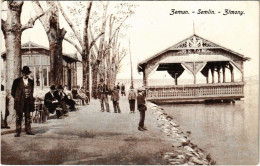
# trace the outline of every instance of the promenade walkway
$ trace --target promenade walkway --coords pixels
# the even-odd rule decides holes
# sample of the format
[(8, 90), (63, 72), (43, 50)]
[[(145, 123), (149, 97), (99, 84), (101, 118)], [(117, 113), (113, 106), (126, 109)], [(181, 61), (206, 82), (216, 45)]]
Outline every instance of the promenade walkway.
[(137, 110), (135, 114), (129, 114), (129, 105), (126, 97), (122, 97), (120, 101), (120, 106), (123, 113), (120, 114), (113, 113), (113, 107), (110, 100), (110, 107), (111, 113), (103, 112), (100, 111), (100, 104), (98, 100), (91, 100), (91, 104), (87, 106), (79, 106), (78, 111), (69, 113), (69, 116), (62, 119), (55, 119), (49, 120), (44, 124), (33, 124), (32, 127), (36, 135), (32, 136), (27, 135), (23, 132), (19, 138), (15, 138), (13, 133), (2, 135), (1, 145), (2, 164), (167, 164), (163, 157), (164, 153), (172, 150), (172, 139), (167, 137), (165, 133), (161, 132), (161, 128), (158, 126), (157, 117), (150, 109), (147, 111), (145, 123), (148, 130), (144, 132), (137, 130), (139, 118), (139, 113)]

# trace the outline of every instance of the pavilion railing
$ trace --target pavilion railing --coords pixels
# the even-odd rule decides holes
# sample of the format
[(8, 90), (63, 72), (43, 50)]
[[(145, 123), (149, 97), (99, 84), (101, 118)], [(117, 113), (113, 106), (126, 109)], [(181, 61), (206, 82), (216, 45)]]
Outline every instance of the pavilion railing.
[(193, 97), (193, 98), (198, 97), (212, 97), (217, 96), (215, 97), (236, 96), (244, 96), (244, 82), (237, 82), (235, 83), (227, 83), (211, 84), (207, 84), (187, 85), (165, 86), (147, 86), (146, 89), (146, 95), (147, 99), (160, 98), (178, 98), (182, 97), (186, 98)]

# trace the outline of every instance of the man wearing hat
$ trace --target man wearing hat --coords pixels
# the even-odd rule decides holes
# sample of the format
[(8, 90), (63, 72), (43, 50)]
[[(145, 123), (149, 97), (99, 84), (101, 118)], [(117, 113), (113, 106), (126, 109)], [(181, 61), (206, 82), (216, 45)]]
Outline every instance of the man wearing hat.
[(23, 113), (24, 113), (25, 119), (25, 130), (27, 135), (34, 135), (34, 134), (31, 130), (31, 119), (30, 112), (33, 112), (34, 108), (34, 101), (33, 97), (34, 87), (34, 82), (28, 77), (31, 72), (28, 66), (24, 66), (22, 70), (22, 77), (15, 79), (12, 86), (11, 95), (13, 96), (14, 100), (14, 108), (16, 111), (16, 132), (15, 137), (20, 137), (21, 130), (22, 126)]
[(138, 130), (142, 131), (147, 130), (144, 126), (145, 115), (145, 111), (147, 110), (144, 94), (145, 89), (143, 88), (139, 88), (138, 90), (137, 103), (137, 107), (140, 113), (140, 118)]
[(50, 90), (49, 92), (45, 94), (44, 103), (45, 107), (48, 108), (48, 111), (53, 114), (55, 111), (56, 110), (56, 114), (58, 119), (61, 115), (61, 111), (59, 109), (57, 110), (55, 109), (59, 106), (58, 100), (56, 99), (54, 95), (55, 89), (56, 89), (54, 85), (51, 85)]
[(121, 111), (119, 105), (119, 101), (120, 97), (119, 96), (119, 91), (118, 93), (117, 88), (115, 85), (113, 92), (112, 90), (111, 99), (112, 100), (114, 109), (114, 113), (121, 113)]
[[(57, 91), (54, 92), (54, 95), (55, 97), (58, 101), (62, 109), (62, 114), (65, 115), (66, 115), (67, 112), (68, 114), (67, 102), (68, 98), (66, 94), (63, 92), (63, 88), (62, 85), (60, 85), (57, 87)], [(74, 106), (75, 108), (75, 105)]]
[(130, 109), (130, 113), (134, 113), (135, 111), (135, 107), (136, 93), (134, 90), (134, 89), (131, 85), (130, 90), (128, 96), (129, 103)]
[(101, 111), (104, 112), (104, 101), (105, 103), (107, 112), (110, 112), (108, 100), (108, 96), (109, 92), (108, 86), (104, 83), (103, 79), (100, 79), (100, 85), (98, 86), (99, 96), (100, 101), (101, 105)]

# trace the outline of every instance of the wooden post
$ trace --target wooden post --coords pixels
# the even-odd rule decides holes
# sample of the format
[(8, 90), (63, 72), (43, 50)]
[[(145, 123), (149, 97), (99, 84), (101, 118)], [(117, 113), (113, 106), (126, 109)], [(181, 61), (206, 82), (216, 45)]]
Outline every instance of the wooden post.
[(143, 73), (143, 85), (146, 86), (147, 86), (148, 82), (147, 81), (147, 77), (146, 70), (144, 70)]
[(193, 74), (194, 78), (194, 84), (196, 84), (196, 74)]
[(229, 64), (231, 75), (231, 82), (234, 82), (234, 70), (232, 65), (230, 64)]
[(243, 60), (241, 66), (242, 78), (242, 82), (244, 82), (244, 73)]
[(218, 83), (222, 82), (220, 80), (220, 68), (218, 66), (217, 70), (218, 76)]
[(175, 85), (179, 84), (178, 83), (177, 80), (177, 76), (176, 75), (179, 73), (175, 73), (175, 78), (174, 77), (175, 81)]
[(211, 68), (212, 78), (212, 83), (214, 83), (214, 67)]
[(36, 81), (36, 67), (34, 67), (34, 86), (37, 86)]
[(129, 50), (130, 58), (131, 72), (131, 87), (134, 87), (133, 82), (133, 75), (132, 62), (131, 49), (130, 42), (130, 38), (129, 40)]
[(226, 81), (225, 76), (225, 65), (222, 66), (223, 76), (223, 83), (227, 82)]
[(49, 66), (47, 66), (47, 86), (51, 86), (49, 84)]

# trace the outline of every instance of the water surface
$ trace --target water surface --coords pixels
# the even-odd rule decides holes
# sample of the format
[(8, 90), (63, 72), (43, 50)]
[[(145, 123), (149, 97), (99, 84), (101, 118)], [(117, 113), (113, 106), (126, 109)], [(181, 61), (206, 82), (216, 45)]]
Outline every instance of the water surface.
[(191, 131), (191, 141), (196, 144), (210, 154), (217, 162), (217, 164), (233, 165), (240, 164), (238, 165), (258, 164), (258, 91), (259, 93), (258, 84), (258, 82), (249, 82), (245, 87), (245, 96), (244, 101), (240, 101), (233, 104), (185, 104), (163, 105), (164, 111), (173, 117), (181, 126), (179, 127), (184, 131)]

